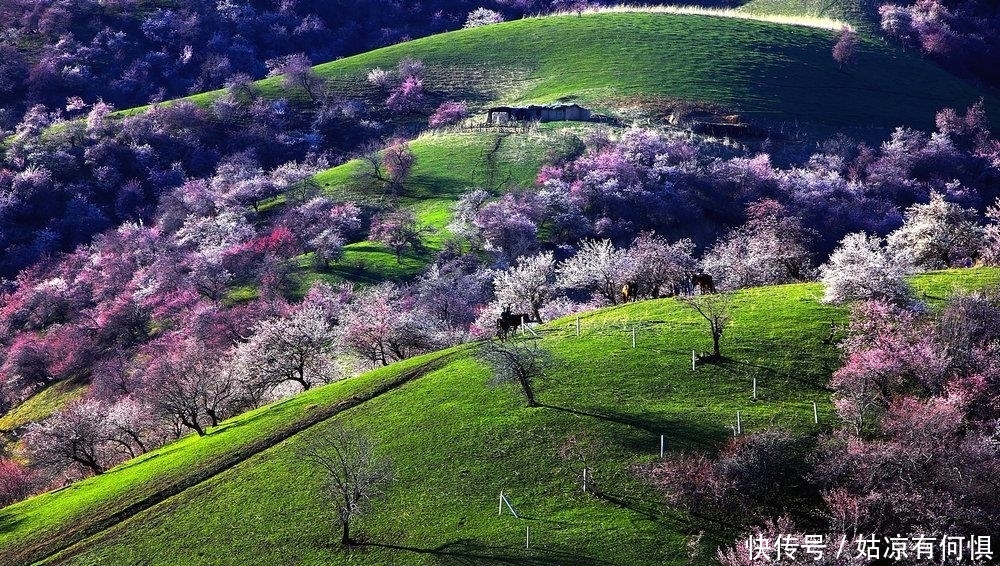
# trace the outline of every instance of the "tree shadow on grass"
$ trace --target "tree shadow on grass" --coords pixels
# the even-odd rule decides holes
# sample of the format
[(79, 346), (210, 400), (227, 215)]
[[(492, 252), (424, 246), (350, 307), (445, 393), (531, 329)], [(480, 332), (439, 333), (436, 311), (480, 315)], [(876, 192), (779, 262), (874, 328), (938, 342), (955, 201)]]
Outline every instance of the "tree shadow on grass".
[(648, 451), (652, 449), (654, 442), (658, 442), (659, 435), (664, 435), (670, 444), (671, 451), (679, 447), (688, 448), (714, 448), (718, 443), (720, 436), (696, 422), (688, 422), (675, 419), (667, 419), (651, 414), (630, 414), (602, 409), (577, 409), (544, 404), (541, 407), (615, 423), (646, 433), (629, 440), (630, 448), (637, 452)]
[(10, 513), (0, 511), (0, 533), (7, 533), (15, 530), (18, 525), (25, 521), (23, 518), (17, 517)]
[[(722, 372), (734, 377), (756, 377), (768, 379), (782, 379), (796, 382), (806, 387), (816, 389), (827, 389), (828, 384), (825, 378), (820, 377), (823, 372), (817, 372), (817, 377), (812, 379), (806, 379), (795, 373), (786, 371), (782, 371), (775, 367), (764, 365), (758, 362), (746, 361), (724, 355), (718, 358), (710, 357), (699, 358), (698, 365), (711, 366)], [(830, 372), (834, 371), (836, 367), (830, 367)]]
[(551, 566), (571, 564), (585, 566), (609, 565), (614, 563), (583, 555), (578, 552), (555, 545), (544, 543), (530, 549), (494, 546), (472, 539), (462, 539), (430, 548), (422, 548), (380, 543), (367, 543), (365, 546), (431, 555), (435, 558), (435, 563), (450, 565), (489, 566), (512, 565), (539, 566)]

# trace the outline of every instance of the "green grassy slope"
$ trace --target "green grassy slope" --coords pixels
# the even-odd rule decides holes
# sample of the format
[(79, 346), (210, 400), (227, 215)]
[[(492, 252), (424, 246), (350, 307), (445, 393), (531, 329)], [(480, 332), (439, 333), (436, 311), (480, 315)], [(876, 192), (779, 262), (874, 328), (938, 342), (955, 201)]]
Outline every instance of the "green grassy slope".
[(54, 384), (37, 393), (0, 418), (0, 433), (13, 431), (34, 422), (38, 422), (48, 417), (62, 406), (79, 397), (85, 392), (85, 385), (68, 381), (62, 381)]
[[(451, 208), (462, 193), (476, 187), (496, 189), (501, 185), (531, 186), (548, 150), (564, 136), (585, 131), (585, 126), (553, 124), (528, 133), (449, 132), (424, 135), (408, 144), (416, 158), (412, 174), (404, 184), (404, 192), (393, 200), (398, 205), (413, 210), (420, 224), (428, 229), (422, 240), (426, 249), (419, 252), (407, 251), (398, 263), (393, 252), (379, 243), (359, 242), (347, 245), (343, 258), (321, 272), (316, 272), (308, 256), (301, 258), (300, 267), (304, 290), (317, 278), (332, 282), (346, 280), (366, 284), (389, 280), (409, 279), (421, 273), (449, 234), (446, 228), (451, 219)], [(362, 164), (356, 160), (320, 173), (313, 178), (324, 192), (334, 198), (378, 205), (384, 200), (359, 186), (355, 176)], [(496, 165), (491, 165), (488, 156), (493, 153)]]
[(344, 408), (399, 385), (403, 381), (421, 376), (422, 372), (450, 354), (443, 352), (406, 360), (390, 369), (384, 369), (318, 389), (245, 414), (225, 422), (202, 438), (192, 435), (139, 457), (103, 474), (0, 510), (0, 565), (30, 563), (71, 542), (116, 522), (119, 514), (152, 505), (172, 493), (176, 493), (220, 472), (282, 439)]
[[(658, 497), (630, 475), (630, 464), (655, 458), (660, 434), (665, 434), (669, 451), (713, 450), (727, 435), (736, 410), (742, 411), (745, 431), (778, 425), (807, 436), (830, 426), (834, 418), (825, 383), (838, 362), (838, 350), (822, 342), (831, 321), (844, 321), (845, 309), (820, 305), (821, 287), (815, 284), (751, 289), (736, 296), (734, 321), (723, 342), (727, 363), (690, 368), (690, 351), (708, 349), (710, 341), (701, 321), (674, 300), (650, 301), (597, 311), (581, 317), (582, 336), (576, 337), (572, 318), (543, 326), (541, 345), (553, 353), (558, 363), (536, 389), (542, 408), (527, 409), (514, 389), (486, 387), (487, 371), (466, 352), (458, 352), (417, 379), (341, 413), (335, 419), (373, 435), (396, 462), (398, 479), (387, 497), (355, 525), (371, 544), (346, 555), (336, 547), (337, 529), (324, 498), (319, 475), (295, 456), (295, 446), (324, 431), (323, 423), (250, 457), (92, 537), (75, 536), (82, 518), (111, 515), (135, 497), (130, 492), (155, 490), (165, 476), (193, 476), (230, 451), (274, 433), (272, 427), (312, 412), (325, 412), (346, 396), (410, 370), (426, 360), (411, 361), (309, 393), (225, 424), (207, 438), (186, 440), (102, 476), (0, 511), (0, 557), (4, 564), (22, 564), (25, 550), (55, 540), (85, 539), (47, 564), (440, 564), (561, 564), (681, 563), (687, 535), (706, 528), (706, 545), (734, 537), (731, 526), (703, 523), (663, 509)], [(599, 450), (590, 465), (607, 499), (582, 495), (573, 467), (556, 454), (569, 435), (589, 439)], [(955, 286), (973, 287), (1000, 282), (1000, 270), (974, 269), (945, 272), (917, 277), (917, 285), (931, 296)], [(506, 491), (526, 519), (495, 515), (499, 491)], [(811, 401), (820, 403), (820, 426), (811, 423)], [(524, 526), (531, 527), (533, 547), (524, 550)], [(750, 399), (750, 382), (758, 378), (759, 400)], [(631, 327), (637, 327), (638, 347), (631, 349)]]
[(757, 14), (774, 14), (794, 16), (827, 17), (847, 22), (859, 28), (871, 31), (879, 29), (878, 7), (885, 2), (874, 0), (752, 0), (740, 7), (741, 11)]
[[(712, 103), (743, 112), (752, 118), (810, 122), (827, 125), (887, 128), (902, 125), (932, 128), (934, 112), (944, 106), (965, 107), (982, 95), (960, 80), (914, 55), (873, 40), (864, 40), (854, 66), (841, 71), (831, 57), (834, 31), (710, 16), (637, 13), (604, 13), (527, 19), (432, 36), (316, 66), (317, 72), (329, 78), (340, 94), (380, 96), (364, 79), (372, 67), (392, 68), (404, 56), (422, 59), (427, 65), (425, 87), (445, 98), (463, 98), (479, 103), (578, 100), (600, 106), (627, 105), (635, 96)], [(261, 82), (266, 93), (283, 94), (276, 77)], [(207, 93), (193, 98), (205, 102), (218, 94)], [(994, 100), (988, 97), (987, 108), (994, 108)]]

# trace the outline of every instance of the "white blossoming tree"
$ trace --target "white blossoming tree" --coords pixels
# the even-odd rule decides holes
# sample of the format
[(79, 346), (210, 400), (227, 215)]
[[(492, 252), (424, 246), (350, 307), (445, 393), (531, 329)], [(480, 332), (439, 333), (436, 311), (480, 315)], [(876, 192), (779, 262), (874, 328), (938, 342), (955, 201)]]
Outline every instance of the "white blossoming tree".
[(889, 235), (887, 239), (889, 249), (896, 254), (905, 255), (915, 267), (926, 269), (937, 269), (951, 266), (962, 259), (971, 258), (975, 255), (982, 238), (982, 230), (976, 223), (976, 212), (972, 209), (964, 208), (955, 203), (947, 202), (941, 193), (932, 193), (930, 202), (926, 204), (915, 204), (906, 210), (904, 225)]
[(558, 268), (559, 284), (564, 288), (589, 290), (602, 296), (612, 304), (616, 304), (621, 301), (621, 290), (624, 285), (634, 279), (636, 272), (636, 262), (627, 250), (615, 248), (609, 240), (585, 241), (576, 255), (562, 263)]
[(539, 311), (544, 304), (556, 294), (556, 278), (555, 259), (550, 251), (527, 257), (521, 257), (516, 265), (505, 271), (499, 272), (494, 279), (494, 288), (498, 303), (518, 312), (530, 312), (535, 320), (541, 320)]
[(821, 279), (826, 288), (824, 301), (838, 304), (856, 300), (882, 299), (897, 302), (905, 302), (910, 296), (910, 290), (905, 280), (911, 269), (908, 263), (886, 249), (881, 238), (863, 233), (854, 233), (846, 236), (830, 257), (828, 262), (820, 267)]

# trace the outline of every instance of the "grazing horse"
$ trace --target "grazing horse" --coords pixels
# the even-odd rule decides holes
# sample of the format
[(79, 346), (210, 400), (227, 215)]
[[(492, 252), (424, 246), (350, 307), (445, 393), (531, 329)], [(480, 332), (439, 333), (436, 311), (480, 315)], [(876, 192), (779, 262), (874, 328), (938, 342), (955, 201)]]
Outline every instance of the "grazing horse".
[(496, 321), (495, 326), (497, 338), (502, 341), (514, 333), (519, 326), (530, 319), (529, 315), (524, 313), (512, 313), (510, 307), (507, 306)]
[(632, 282), (627, 282), (621, 287), (621, 292), (622, 302), (625, 303), (635, 300), (636, 286)]
[(716, 290), (712, 276), (702, 272), (693, 274), (691, 280), (692, 286), (698, 289), (700, 294), (712, 294), (716, 293)]

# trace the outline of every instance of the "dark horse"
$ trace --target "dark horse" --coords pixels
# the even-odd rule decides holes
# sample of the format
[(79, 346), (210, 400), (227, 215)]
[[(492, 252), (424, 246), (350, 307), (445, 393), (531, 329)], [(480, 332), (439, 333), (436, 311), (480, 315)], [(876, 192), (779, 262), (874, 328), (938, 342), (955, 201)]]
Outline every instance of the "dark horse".
[(509, 306), (506, 305), (500, 316), (496, 321), (495, 325), (497, 338), (503, 340), (512, 335), (521, 324), (531, 320), (530, 315), (523, 313), (512, 313)]
[(697, 288), (701, 294), (712, 294), (716, 293), (716, 290), (712, 276), (703, 272), (699, 272), (692, 275), (691, 282), (693, 287)]

